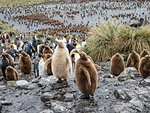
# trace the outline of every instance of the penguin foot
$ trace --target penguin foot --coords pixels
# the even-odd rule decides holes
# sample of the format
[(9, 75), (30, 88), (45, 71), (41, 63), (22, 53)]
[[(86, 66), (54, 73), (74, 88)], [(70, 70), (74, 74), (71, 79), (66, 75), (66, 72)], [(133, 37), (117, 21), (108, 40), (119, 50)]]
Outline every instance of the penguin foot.
[(62, 83), (63, 81), (61, 79), (60, 77), (56, 83)]
[(80, 96), (80, 99), (90, 99), (90, 96), (88, 95), (84, 95)]
[(94, 95), (95, 94), (91, 94), (92, 98)]
[(67, 79), (64, 79), (63, 83), (66, 85), (68, 85)]

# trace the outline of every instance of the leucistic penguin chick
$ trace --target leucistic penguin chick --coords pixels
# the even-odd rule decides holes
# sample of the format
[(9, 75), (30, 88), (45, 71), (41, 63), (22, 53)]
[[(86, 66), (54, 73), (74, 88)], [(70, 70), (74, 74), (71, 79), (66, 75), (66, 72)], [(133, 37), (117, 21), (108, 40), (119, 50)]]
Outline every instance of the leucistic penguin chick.
[(124, 61), (123, 57), (118, 53), (117, 53), (113, 56), (112, 56), (111, 60), (111, 64), (110, 68), (111, 72), (112, 75), (119, 76), (121, 72), (123, 72), (125, 68)]
[(45, 74), (44, 71), (45, 63), (43, 58), (41, 56), (41, 61), (40, 59), (38, 67), (39, 69), (39, 76), (43, 76)]
[(54, 75), (58, 78), (58, 81), (56, 82), (62, 82), (61, 78), (62, 79), (63, 78), (65, 83), (67, 83), (67, 79), (71, 73), (72, 71), (72, 67), (71, 60), (69, 55), (69, 51), (67, 49), (66, 44), (65, 46), (64, 42), (60, 41), (58, 41), (58, 44), (52, 57), (52, 71)]
[(94, 66), (94, 65), (90, 59), (89, 59), (87, 54), (83, 52), (81, 52), (79, 53), (80, 57), (75, 64), (75, 78), (77, 85), (79, 89), (84, 95), (81, 96), (81, 98), (89, 98), (89, 95), (93, 95), (93, 94), (95, 91), (97, 87), (98, 81), (98, 77), (96, 69)]

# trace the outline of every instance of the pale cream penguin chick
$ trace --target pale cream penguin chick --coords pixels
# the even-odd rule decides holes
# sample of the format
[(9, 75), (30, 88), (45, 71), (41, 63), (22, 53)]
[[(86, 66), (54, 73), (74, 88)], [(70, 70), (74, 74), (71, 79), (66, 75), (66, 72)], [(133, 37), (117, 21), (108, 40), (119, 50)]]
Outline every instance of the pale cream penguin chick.
[(62, 82), (61, 79), (63, 78), (65, 82), (67, 82), (67, 78), (68, 78), (72, 71), (72, 66), (71, 59), (69, 55), (69, 52), (65, 44), (63, 43), (65, 42), (59, 41), (58, 40), (58, 44), (52, 57), (52, 71), (54, 75), (58, 78), (58, 81), (56, 82)]

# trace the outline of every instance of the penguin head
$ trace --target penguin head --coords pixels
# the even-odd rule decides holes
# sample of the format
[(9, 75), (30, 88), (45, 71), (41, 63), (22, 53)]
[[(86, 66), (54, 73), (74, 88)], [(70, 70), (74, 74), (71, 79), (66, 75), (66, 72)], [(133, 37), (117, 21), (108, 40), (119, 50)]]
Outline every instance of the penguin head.
[(24, 43), (27, 43), (26, 39), (25, 41), (24, 39)]
[(56, 41), (58, 42), (58, 47), (60, 48), (64, 48), (65, 46), (64, 42), (60, 41)]
[(88, 57), (86, 53), (84, 52), (79, 52), (79, 53), (81, 60), (88, 60)]
[(4, 54), (2, 54), (2, 59), (5, 59), (6, 57), (6, 55)]
[(13, 67), (12, 66), (8, 66), (6, 69), (7, 71), (12, 72), (13, 71)]
[(22, 50), (21, 54), (26, 57), (27, 55), (27, 53), (23, 51)]

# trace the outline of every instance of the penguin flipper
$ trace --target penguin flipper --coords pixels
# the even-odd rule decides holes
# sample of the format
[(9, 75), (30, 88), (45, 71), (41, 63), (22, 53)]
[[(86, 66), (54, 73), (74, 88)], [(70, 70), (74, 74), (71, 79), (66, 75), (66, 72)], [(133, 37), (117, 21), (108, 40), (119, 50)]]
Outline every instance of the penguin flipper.
[(90, 85), (91, 87), (91, 80), (90, 75), (86, 68), (84, 67), (82, 67), (82, 71), (87, 79), (89, 87)]

